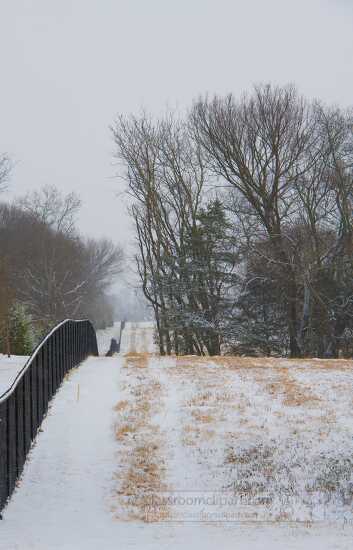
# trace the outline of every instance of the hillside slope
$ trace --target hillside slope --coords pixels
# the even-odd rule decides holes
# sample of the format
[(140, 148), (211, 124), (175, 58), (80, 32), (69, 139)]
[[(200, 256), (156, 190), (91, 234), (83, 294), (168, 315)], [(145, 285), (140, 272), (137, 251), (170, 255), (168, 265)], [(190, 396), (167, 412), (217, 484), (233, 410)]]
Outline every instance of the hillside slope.
[(124, 548), (154, 550), (168, 548), (267, 550), (315, 550), (350, 549), (352, 544), (352, 454), (353, 424), (352, 361), (297, 361), (266, 359), (177, 357), (163, 358), (154, 353), (153, 326), (134, 324), (127, 327), (123, 354), (112, 358), (91, 358), (69, 374), (53, 401), (17, 488), (0, 524), (0, 550), (87, 550)]

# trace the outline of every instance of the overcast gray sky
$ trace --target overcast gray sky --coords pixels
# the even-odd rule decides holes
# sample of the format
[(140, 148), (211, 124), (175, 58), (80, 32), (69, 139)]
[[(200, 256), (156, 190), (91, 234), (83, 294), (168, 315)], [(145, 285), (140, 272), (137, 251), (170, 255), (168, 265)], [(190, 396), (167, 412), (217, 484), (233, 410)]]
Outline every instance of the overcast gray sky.
[(45, 184), (54, 184), (66, 191), (74, 190), (81, 195), (84, 205), (80, 219), (80, 230), (94, 236), (108, 236), (123, 243), (131, 234), (122, 198), (115, 198), (122, 184), (114, 178), (113, 146), (108, 128), (117, 114), (136, 111), (142, 106), (155, 112), (162, 112), (167, 104), (184, 108), (198, 93), (240, 93), (261, 80), (283, 84), (294, 81), (305, 95), (344, 105), (353, 104), (353, 0), (11, 0), (0, 0), (0, 50), (1, 62), (0, 111), (0, 151), (9, 153), (16, 162), (11, 184), (14, 195)]

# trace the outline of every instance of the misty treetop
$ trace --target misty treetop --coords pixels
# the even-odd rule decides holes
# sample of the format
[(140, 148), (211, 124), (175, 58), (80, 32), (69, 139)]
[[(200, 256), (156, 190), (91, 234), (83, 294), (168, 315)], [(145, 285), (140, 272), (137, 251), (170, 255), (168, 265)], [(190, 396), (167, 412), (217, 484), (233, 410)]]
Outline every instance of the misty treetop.
[(113, 323), (113, 309), (106, 294), (112, 281), (122, 269), (123, 263), (122, 249), (106, 239), (97, 240), (84, 238), (77, 232), (75, 224), (80, 202), (79, 198), (73, 193), (65, 195), (54, 187), (46, 186), (39, 191), (35, 191), (10, 204), (0, 203), (0, 351), (27, 354), (38, 337), (58, 322), (66, 318), (90, 318), (99, 329)]
[(353, 120), (352, 111), (307, 100), (292, 86), (259, 85), (238, 100), (233, 95), (200, 98), (194, 102), (186, 116), (177, 118), (172, 112), (157, 120), (145, 113), (140, 116), (120, 116), (112, 128), (118, 156), (124, 163), (127, 191), (132, 199), (130, 211), (135, 223), (137, 248), (136, 263), (144, 294), (154, 309), (161, 353), (218, 354), (222, 352), (330, 357), (353, 354)]

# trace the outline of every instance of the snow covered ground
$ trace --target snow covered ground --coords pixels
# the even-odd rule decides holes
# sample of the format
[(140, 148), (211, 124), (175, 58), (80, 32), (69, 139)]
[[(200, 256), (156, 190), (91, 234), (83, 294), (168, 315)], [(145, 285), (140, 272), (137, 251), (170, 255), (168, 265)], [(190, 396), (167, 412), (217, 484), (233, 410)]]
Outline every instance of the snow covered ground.
[(352, 548), (353, 533), (352, 474), (353, 408), (352, 361), (291, 361), (266, 359), (174, 357), (162, 358), (147, 352), (154, 349), (152, 326), (128, 325), (125, 335), (124, 356), (92, 358), (70, 373), (54, 399), (15, 493), (0, 523), (0, 549), (36, 550), (157, 549), (288, 550), (347, 550)]
[(25, 364), (28, 358), (27, 356), (12, 356), (8, 359), (7, 355), (0, 354), (0, 396), (9, 388), (19, 372)]

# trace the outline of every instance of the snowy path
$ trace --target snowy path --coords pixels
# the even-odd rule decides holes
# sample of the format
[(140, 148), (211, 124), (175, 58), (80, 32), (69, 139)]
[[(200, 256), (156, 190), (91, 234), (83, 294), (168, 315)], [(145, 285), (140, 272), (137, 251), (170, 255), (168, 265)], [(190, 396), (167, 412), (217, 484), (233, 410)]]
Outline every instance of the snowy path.
[[(350, 393), (351, 365), (339, 363), (337, 367), (327, 370), (318, 366), (309, 392), (310, 373), (304, 365), (256, 360), (251, 366), (242, 360), (232, 363), (194, 358), (160, 358), (146, 352), (154, 347), (152, 339), (153, 327), (134, 323), (127, 327), (124, 346), (125, 356), (92, 358), (70, 373), (54, 399), (20, 481), (0, 524), (0, 550), (156, 550), (189, 548), (195, 550), (347, 550), (352, 548), (353, 529), (350, 523), (312, 523), (244, 521), (225, 521), (218, 523), (203, 519), (204, 512), (228, 512), (228, 508), (220, 510), (211, 506), (186, 506), (180, 502), (170, 507), (157, 499), (164, 495), (199, 496), (224, 489), (234, 474), (234, 465), (238, 462), (240, 470), (253, 465), (263, 474), (264, 470), (282, 463), (282, 453), (286, 452), (289, 432), (297, 454), (308, 433), (307, 467), (313, 458), (310, 447), (329, 450), (332, 458), (351, 452), (352, 424), (349, 420), (352, 399)], [(266, 442), (266, 453), (252, 453), (251, 440)], [(291, 431), (301, 426), (308, 411), (312, 430), (307, 426), (295, 437)], [(273, 475), (279, 484), (283, 470), (274, 470)], [(326, 417), (331, 420), (326, 434), (321, 432), (326, 425)], [(275, 455), (271, 454), (270, 442), (277, 444)], [(328, 392), (328, 386), (334, 386), (335, 392)], [(331, 411), (337, 407), (335, 418)]]
[(143, 322), (139, 323), (133, 322), (127, 322), (122, 334), (121, 349), (121, 353), (152, 353), (156, 351), (156, 346), (154, 342), (154, 336), (155, 326), (153, 322)]
[[(4, 519), (0, 525), (0, 549), (78, 548), (83, 534), (89, 528), (90, 541), (98, 547), (100, 528), (105, 519), (109, 517), (109, 505), (107, 501), (111, 487), (112, 473), (115, 467), (115, 446), (112, 430), (112, 408), (116, 400), (119, 372), (117, 359), (91, 358), (70, 374), (54, 399), (48, 415), (42, 425), (43, 432), (39, 434), (37, 443), (32, 450), (24, 471), (23, 478), (4, 514)], [(79, 540), (74, 542), (76, 532)]]

